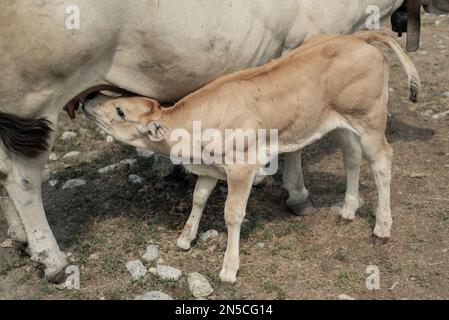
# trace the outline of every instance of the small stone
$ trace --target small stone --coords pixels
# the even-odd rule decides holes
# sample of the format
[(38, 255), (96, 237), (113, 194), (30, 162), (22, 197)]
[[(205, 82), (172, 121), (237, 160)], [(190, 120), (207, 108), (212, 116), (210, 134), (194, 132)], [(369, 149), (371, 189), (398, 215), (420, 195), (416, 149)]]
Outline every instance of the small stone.
[(395, 282), (389, 289), (389, 291), (394, 291), (394, 290), (397, 286), (399, 283), (400, 282)]
[(68, 290), (80, 290), (80, 272), (79, 267), (74, 265), (71, 265), (66, 268), (65, 272), (68, 276), (64, 284), (64, 288)]
[(98, 253), (95, 253), (91, 254), (88, 258), (88, 260), (94, 261), (99, 259), (100, 258), (100, 254)]
[(138, 185), (142, 185), (145, 184), (145, 180), (141, 177), (137, 175), (133, 174), (131, 174), (130, 176), (129, 174), (128, 180), (130, 183)]
[(158, 268), (151, 267), (153, 268), (149, 268), (148, 271), (150, 274), (157, 275), (158, 274), (157, 269)]
[(110, 165), (99, 169), (96, 171), (101, 174), (105, 174), (110, 173), (117, 169), (118, 166), (116, 164), (112, 164), (114, 165)]
[(57, 186), (59, 182), (58, 180), (50, 180), (49, 183), (50, 187), (51, 187), (53, 188)]
[(142, 257), (145, 261), (149, 262), (153, 262), (157, 260), (159, 257), (159, 247), (156, 245), (148, 245), (145, 253)]
[(78, 157), (80, 154), (81, 153), (77, 151), (73, 151), (71, 152), (70, 152), (64, 155), (63, 159), (72, 159)]
[(76, 132), (68, 131), (67, 131), (62, 134), (61, 139), (62, 140), (64, 141), (73, 139), (77, 137), (77, 133)]
[(52, 152), (54, 153), (51, 153), (49, 156), (49, 161), (57, 161), (59, 159), (56, 154), (56, 153)]
[(106, 142), (109, 143), (113, 143), (115, 141), (114, 137), (113, 137), (110, 135), (109, 134), (106, 138)]
[(158, 276), (163, 280), (170, 281), (174, 281), (174, 282), (178, 281), (181, 277), (182, 276), (182, 272), (179, 270), (175, 268), (167, 266), (158, 266), (157, 271)]
[(430, 117), (434, 115), (434, 111), (430, 109), (426, 111), (421, 113), (422, 115), (426, 117)]
[(13, 246), (13, 241), (10, 239), (5, 240), (3, 243), (0, 244), (0, 248), (12, 248)]
[(147, 270), (143, 264), (138, 260), (134, 261), (132, 261), (127, 263), (126, 266), (127, 270), (129, 271), (132, 276), (134, 280), (137, 280), (144, 276), (147, 272)]
[(214, 291), (206, 277), (196, 272), (188, 274), (188, 284), (189, 290), (195, 298), (204, 298), (210, 296)]
[(445, 91), (447, 92), (443, 93), (443, 97), (444, 96), (449, 98), (449, 91)]
[(152, 157), (153, 155), (154, 157), (154, 152), (150, 150), (141, 148), (136, 148), (137, 155), (140, 157), (147, 158), (147, 159)]
[(81, 179), (74, 179), (66, 181), (62, 187), (63, 190), (70, 189), (72, 189), (86, 185), (86, 181)]
[(345, 294), (342, 294), (338, 296), (338, 300), (355, 300), (355, 299)]
[(166, 294), (159, 291), (152, 291), (135, 297), (134, 300), (174, 300), (173, 298)]
[(257, 246), (260, 250), (261, 249), (265, 248), (265, 244), (261, 242), (257, 244)]
[(210, 240), (211, 240), (218, 237), (219, 234), (218, 233), (216, 230), (209, 230), (209, 231), (202, 233), (200, 237), (200, 240), (204, 242)]
[(121, 161), (120, 160), (120, 164), (124, 165), (128, 165), (130, 166), (134, 165), (137, 161), (136, 159), (126, 159)]

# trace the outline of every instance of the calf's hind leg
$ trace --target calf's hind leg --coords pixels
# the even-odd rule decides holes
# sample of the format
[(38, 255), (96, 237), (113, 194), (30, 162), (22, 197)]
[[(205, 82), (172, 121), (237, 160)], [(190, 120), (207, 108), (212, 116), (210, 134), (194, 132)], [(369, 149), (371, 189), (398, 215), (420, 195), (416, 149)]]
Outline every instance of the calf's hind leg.
[(343, 129), (334, 131), (333, 136), (342, 150), (343, 157), (346, 174), (346, 178), (347, 184), (344, 204), (342, 208), (337, 208), (341, 217), (348, 220), (354, 220), (356, 212), (362, 204), (362, 201), (359, 196), (359, 184), (360, 168), (362, 157), (362, 151), (359, 139), (354, 133), (348, 130)]
[(378, 192), (378, 206), (376, 212), (376, 223), (374, 231), (374, 235), (380, 238), (389, 238), (392, 222), (390, 203), (390, 195), (391, 173), (393, 151), (384, 134), (381, 135), (377, 134), (366, 134), (361, 136), (361, 144), (363, 153), (369, 162), (372, 173), (374, 177)]

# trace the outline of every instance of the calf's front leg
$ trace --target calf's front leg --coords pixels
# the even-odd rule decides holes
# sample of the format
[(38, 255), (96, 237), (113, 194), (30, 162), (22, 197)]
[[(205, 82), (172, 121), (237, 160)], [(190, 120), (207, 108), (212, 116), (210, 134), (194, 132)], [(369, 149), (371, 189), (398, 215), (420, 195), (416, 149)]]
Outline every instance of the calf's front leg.
[(204, 176), (199, 176), (196, 184), (193, 196), (192, 206), (192, 210), (187, 222), (181, 235), (177, 241), (177, 245), (180, 249), (185, 250), (189, 250), (191, 247), (191, 242), (196, 238), (200, 220), (205, 206), (207, 201), (209, 197), (216, 185), (218, 180), (215, 178)]
[(228, 169), (228, 194), (225, 206), (225, 219), (228, 230), (227, 246), (224, 258), (222, 269), (219, 276), (222, 282), (236, 283), (235, 282), (240, 263), (239, 258), (239, 251), (240, 233), (241, 227), (246, 211), (247, 202), (250, 194), (254, 179), (257, 170), (252, 167), (232, 167)]

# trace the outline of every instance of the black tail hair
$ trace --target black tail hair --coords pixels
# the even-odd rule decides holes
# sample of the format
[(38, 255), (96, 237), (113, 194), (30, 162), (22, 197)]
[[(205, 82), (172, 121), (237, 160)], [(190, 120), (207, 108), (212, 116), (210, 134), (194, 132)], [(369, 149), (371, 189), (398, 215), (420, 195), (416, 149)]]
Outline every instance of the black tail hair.
[(44, 152), (48, 150), (49, 146), (49, 140), (52, 130), (50, 121), (44, 118), (34, 119), (25, 118), (10, 114), (0, 112), (0, 139), (6, 149), (16, 154), (30, 158), (36, 158)]

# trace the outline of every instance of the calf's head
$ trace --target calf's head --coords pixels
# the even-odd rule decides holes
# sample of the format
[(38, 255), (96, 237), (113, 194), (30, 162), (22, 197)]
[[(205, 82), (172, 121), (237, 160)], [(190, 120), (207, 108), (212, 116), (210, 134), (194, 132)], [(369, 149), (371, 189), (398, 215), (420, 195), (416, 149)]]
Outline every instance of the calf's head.
[(118, 140), (134, 146), (143, 148), (147, 147), (152, 143), (164, 140), (169, 131), (162, 119), (162, 110), (158, 101), (152, 99), (141, 97), (112, 98), (101, 94), (96, 95), (88, 98), (85, 103), (83, 108), (87, 116), (95, 121), (106, 132)]

